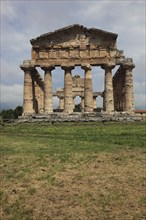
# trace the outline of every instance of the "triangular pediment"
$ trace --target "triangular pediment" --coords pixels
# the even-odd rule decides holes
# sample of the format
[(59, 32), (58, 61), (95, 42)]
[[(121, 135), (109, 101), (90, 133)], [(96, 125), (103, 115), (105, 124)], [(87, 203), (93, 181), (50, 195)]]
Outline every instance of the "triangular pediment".
[(97, 47), (108, 48), (116, 48), (116, 40), (118, 35), (117, 34), (98, 29), (94, 28), (87, 28), (81, 25), (76, 24), (63, 28), (59, 29), (53, 32), (51, 32), (41, 35), (38, 37), (30, 41), (33, 47), (38, 47), (45, 48), (54, 47), (58, 48), (67, 47), (71, 48), (72, 47), (89, 47), (87, 46), (99, 48)]

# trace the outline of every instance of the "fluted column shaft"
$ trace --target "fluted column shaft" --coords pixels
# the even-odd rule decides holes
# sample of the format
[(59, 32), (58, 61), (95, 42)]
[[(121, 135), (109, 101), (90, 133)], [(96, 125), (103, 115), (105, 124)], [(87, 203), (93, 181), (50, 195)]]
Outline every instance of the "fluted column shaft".
[(84, 112), (84, 97), (81, 97), (81, 111)]
[(123, 67), (125, 71), (125, 78), (124, 93), (124, 111), (129, 112), (134, 112), (134, 97), (133, 88), (133, 84), (132, 69), (135, 67), (134, 64), (130, 66), (123, 66)]
[(89, 65), (83, 65), (82, 68), (83, 69), (85, 70), (84, 85), (84, 111), (87, 112), (93, 112), (93, 94), (92, 81), (92, 77), (91, 66)]
[(40, 75), (36, 69), (33, 73), (33, 77), (35, 84), (34, 99), (34, 104), (35, 112), (38, 113), (44, 113), (44, 83)]
[(53, 97), (52, 82), (52, 73), (51, 71), (55, 68), (52, 66), (48, 66), (50, 67), (43, 67), (41, 68), (45, 71), (44, 78), (44, 111), (47, 115), (48, 114), (53, 112)]
[(37, 84), (37, 88), (36, 86), (38, 93), (38, 97), (37, 95), (38, 101), (38, 113), (42, 114), (43, 112), (44, 114), (44, 85), (40, 82), (38, 86)]
[(34, 87), (34, 82), (32, 76), (32, 72), (34, 69), (35, 68), (27, 67), (21, 67), (21, 68), (24, 72), (24, 86), (23, 103), (23, 113), (24, 115), (33, 114), (34, 112), (34, 108), (33, 104), (34, 105), (33, 101), (34, 99), (33, 95)]
[(65, 71), (64, 78), (64, 112), (67, 113), (72, 113), (73, 111), (73, 92), (72, 85), (73, 83), (71, 71), (74, 67), (68, 66), (69, 67), (64, 66), (61, 68)]
[(75, 108), (75, 97), (73, 97), (73, 112)]
[(93, 107), (95, 110), (97, 106), (96, 105), (96, 97), (93, 97)]
[(114, 105), (113, 90), (112, 74), (112, 69), (115, 67), (112, 65), (108, 65), (108, 64), (106, 65), (102, 65), (102, 67), (105, 71), (105, 75), (104, 88), (104, 110), (108, 112), (110, 112), (114, 111)]
[(65, 98), (61, 97), (59, 99), (59, 109), (62, 110), (64, 109), (64, 99)]

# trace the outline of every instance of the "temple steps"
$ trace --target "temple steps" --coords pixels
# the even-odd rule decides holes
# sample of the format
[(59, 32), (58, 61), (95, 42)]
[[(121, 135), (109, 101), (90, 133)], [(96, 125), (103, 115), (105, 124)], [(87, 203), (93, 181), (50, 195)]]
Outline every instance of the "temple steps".
[(62, 122), (107, 122), (111, 121), (116, 122), (122, 122), (127, 121), (125, 122), (132, 121), (144, 121), (146, 120), (146, 116), (138, 116), (134, 114), (125, 113), (121, 112), (122, 113), (117, 112), (111, 113), (98, 113), (92, 112), (94, 113), (74, 113), (70, 114), (60, 113), (55, 113), (44, 115), (46, 114), (30, 115), (20, 116), (18, 120), (20, 122), (51, 122), (49, 123)]

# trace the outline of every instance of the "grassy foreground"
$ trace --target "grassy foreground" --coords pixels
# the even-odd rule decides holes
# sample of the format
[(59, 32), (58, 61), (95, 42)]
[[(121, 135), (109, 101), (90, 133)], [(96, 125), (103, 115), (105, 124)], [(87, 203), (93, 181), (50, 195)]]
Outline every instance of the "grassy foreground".
[(31, 219), (36, 220), (79, 220), (97, 219), (102, 220), (134, 220), (145, 219), (145, 211), (146, 198), (144, 194), (144, 187), (146, 181), (145, 170), (145, 162), (146, 128), (144, 123), (112, 123), (56, 124), (52, 125), (48, 124), (29, 124), (7, 125), (0, 128), (1, 142), (1, 189), (0, 193), (1, 201), (1, 219), (17, 220), (22, 219), (27, 220)]

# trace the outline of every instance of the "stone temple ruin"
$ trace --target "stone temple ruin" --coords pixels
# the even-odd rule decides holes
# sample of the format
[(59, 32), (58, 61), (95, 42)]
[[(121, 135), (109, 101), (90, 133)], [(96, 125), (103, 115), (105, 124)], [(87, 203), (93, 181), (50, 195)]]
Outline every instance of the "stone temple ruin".
[[(81, 111), (84, 112), (84, 78), (81, 78), (80, 75), (75, 75), (72, 79), (72, 84), (73, 100), (73, 111), (75, 108), (74, 98), (78, 96), (81, 98)], [(64, 88), (60, 89), (57, 89), (55, 93), (53, 93), (53, 96), (57, 96), (59, 99), (59, 110), (62, 111), (64, 110)], [(103, 97), (103, 92), (93, 92), (93, 111), (97, 108), (96, 103), (96, 98), (99, 96)]]
[[(132, 70), (135, 66), (133, 62), (132, 58), (125, 58), (123, 51), (117, 49), (117, 34), (94, 28), (89, 28), (76, 24), (55, 31), (44, 34), (30, 41), (32, 46), (32, 51), (31, 60), (24, 60), (22, 65), (19, 66), (24, 72), (24, 92), (23, 117), (38, 115), (48, 115), (53, 114), (53, 96), (57, 96), (59, 99), (59, 106), (65, 115), (73, 114), (74, 108), (74, 97), (79, 96), (81, 97), (81, 104), (83, 114), (89, 113), (88, 114), (92, 113), (96, 107), (96, 97), (99, 96), (103, 97), (103, 112), (107, 113), (118, 112), (126, 112), (130, 114), (134, 112), (134, 100), (133, 87)], [(99, 66), (105, 71), (104, 80), (104, 91), (93, 93), (92, 82), (92, 66)], [(52, 71), (59, 65), (64, 73), (64, 88), (60, 89), (53, 93), (52, 86)], [(76, 66), (80, 66), (84, 71), (84, 78), (79, 77), (81, 76), (72, 77), (72, 71)], [(40, 67), (44, 72), (44, 78), (43, 80), (35, 67)], [(112, 70), (117, 66), (119, 67), (113, 77), (112, 75)]]

